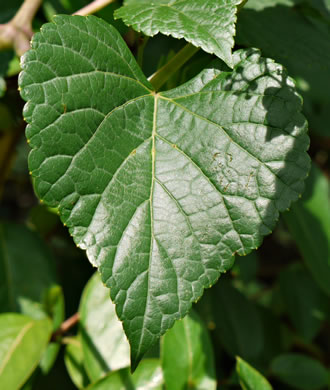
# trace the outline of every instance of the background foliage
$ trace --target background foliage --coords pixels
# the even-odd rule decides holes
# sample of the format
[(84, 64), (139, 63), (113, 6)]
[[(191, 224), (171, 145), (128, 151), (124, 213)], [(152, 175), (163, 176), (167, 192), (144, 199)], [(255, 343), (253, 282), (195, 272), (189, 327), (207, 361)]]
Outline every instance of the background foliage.
[[(249, 0), (239, 12), (236, 26), (235, 49), (258, 47), (264, 55), (286, 66), (304, 100), (304, 113), (309, 122), (311, 145), (309, 152), (313, 162), (303, 197), (282, 215), (274, 231), (257, 251), (245, 257), (237, 257), (233, 268), (211, 289), (207, 290), (188, 316), (178, 322), (144, 358), (132, 376), (129, 370), (129, 346), (105, 288), (85, 257), (85, 253), (77, 248), (55, 212), (39, 202), (34, 195), (27, 166), (28, 147), (24, 135), (25, 124), (21, 115), (23, 104), (17, 89), (17, 75), (20, 70), (18, 58), (12, 50), (0, 51), (0, 196), (0, 313), (0, 380), (0, 387), (8, 389), (72, 389), (76, 388), (103, 389), (167, 388), (172, 389), (243, 389), (254, 390), (325, 389), (329, 387), (330, 349), (329, 329), (330, 307), (329, 303), (330, 287), (329, 247), (330, 237), (329, 180), (330, 167), (329, 158), (330, 136), (329, 122), (330, 54), (330, 0)], [(159, 34), (148, 39), (113, 18), (113, 11), (122, 5), (117, 1), (96, 13), (119, 30), (148, 77), (174, 56), (186, 44), (183, 40)], [(45, 0), (33, 21), (34, 31), (58, 13), (70, 14), (89, 2), (81, 0)], [(168, 90), (187, 81), (214, 60), (213, 56), (200, 50), (166, 82), (162, 89)], [(14, 16), (22, 1), (18, 0), (0, 4), (0, 22), (4, 23)]]

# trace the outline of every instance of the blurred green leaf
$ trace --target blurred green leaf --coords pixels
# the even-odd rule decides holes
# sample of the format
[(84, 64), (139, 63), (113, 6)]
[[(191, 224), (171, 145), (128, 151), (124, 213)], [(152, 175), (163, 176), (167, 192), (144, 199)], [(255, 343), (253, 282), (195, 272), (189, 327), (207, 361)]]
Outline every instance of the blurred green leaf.
[(80, 327), (79, 331), (81, 339), (84, 358), (84, 362), (86, 370), (91, 380), (94, 381), (105, 375), (110, 371), (116, 370), (130, 365), (129, 345), (123, 330), (121, 322), (118, 319), (115, 310), (115, 305), (110, 301), (109, 289), (105, 287), (101, 281), (100, 274), (96, 272), (85, 287), (82, 298), (79, 310), (80, 314)]
[(236, 371), (239, 377), (241, 386), (243, 390), (272, 390), (272, 387), (268, 381), (255, 369), (241, 358), (237, 357)]
[(52, 328), (51, 322), (48, 319), (38, 320), (37, 321), (23, 315), (11, 313), (0, 315), (0, 383), (2, 389), (11, 390), (19, 389), (37, 366), (46, 347), (51, 334)]
[(70, 338), (70, 342), (66, 345), (64, 359), (67, 370), (73, 382), (79, 389), (84, 389), (90, 382), (86, 370), (84, 366), (84, 359), (80, 337), (73, 337), (75, 338)]
[(309, 273), (298, 264), (295, 264), (280, 274), (280, 286), (283, 299), (287, 309), (287, 312), (292, 322), (299, 333), (306, 341), (311, 341), (317, 334), (322, 324), (326, 317), (329, 305), (328, 299), (319, 288), (315, 281), (311, 277)]
[(0, 23), (4, 23), (9, 21), (16, 13), (18, 9), (23, 2), (23, 0), (12, 0), (8, 1), (1, 1), (0, 6)]
[(22, 225), (3, 223), (0, 226), (0, 312), (15, 311), (28, 315), (36, 319), (45, 317), (47, 315), (44, 302), (48, 289), (56, 285), (56, 277), (53, 256), (39, 236)]
[[(330, 31), (320, 31), (298, 10), (292, 7), (295, 1), (271, 0), (249, 0), (239, 14), (237, 26), (236, 43), (249, 47), (257, 47), (261, 49), (263, 54), (272, 58), (287, 67), (289, 74), (296, 79), (298, 88), (304, 97), (304, 107), (310, 123), (310, 127), (322, 135), (329, 135), (330, 110), (326, 108), (330, 106), (330, 96), (328, 92), (330, 88)], [(323, 122), (319, 122), (319, 109), (323, 114)]]
[(289, 354), (284, 354), (279, 356), (272, 361), (271, 368), (273, 374), (285, 383), (299, 390), (314, 390), (323, 389), (328, 383), (328, 371), (322, 366), (320, 362), (304, 355), (291, 353)]
[[(4, 51), (0, 51), (0, 98), (5, 94), (6, 88), (5, 76), (6, 76), (9, 69), (10, 64), (14, 56), (14, 52), (11, 50), (8, 50)], [(0, 7), (0, 16), (1, 14), (1, 5)], [(1, 123), (0, 127), (2, 127)], [(0, 18), (1, 20), (1, 15)]]
[[(44, 300), (44, 307), (45, 311), (52, 320), (53, 327), (53, 331), (56, 331), (64, 320), (65, 316), (65, 310), (64, 297), (62, 289), (60, 286), (52, 286), (46, 293)], [(46, 350), (43, 355), (39, 365), (41, 370), (44, 375), (50, 371), (54, 364), (59, 352), (60, 348), (60, 342), (51, 341), (48, 345)]]
[(222, 280), (213, 287), (212, 294), (213, 308), (216, 327), (216, 334), (219, 338), (222, 344), (228, 353), (233, 356), (242, 356), (244, 359), (249, 360), (257, 358), (264, 346), (264, 333), (261, 318), (256, 306), (229, 283), (229, 280)]
[(182, 390), (190, 388), (192, 389), (209, 390), (216, 389), (216, 383), (214, 363), (212, 346), (207, 329), (197, 314), (193, 310), (186, 317), (176, 323), (163, 337), (161, 345), (161, 351), (162, 365), (166, 387), (172, 390)]
[(302, 198), (297, 202), (293, 204), (290, 211), (283, 214), (284, 219), (295, 241), (308, 268), (315, 280), (325, 293), (330, 294), (330, 221), (329, 182), (317, 166), (312, 164), (310, 174), (306, 182), (306, 189)]
[(28, 223), (33, 229), (38, 231), (39, 234), (45, 237), (53, 231), (60, 220), (58, 214), (51, 212), (49, 208), (42, 204), (39, 204), (30, 209), (30, 211)]
[(162, 390), (164, 381), (160, 363), (157, 359), (147, 359), (141, 361), (134, 374), (131, 374), (128, 368), (112, 372), (94, 384), (88, 386), (86, 390), (157, 390)]
[(62, 14), (71, 14), (77, 11), (85, 6), (91, 2), (88, 0), (44, 0), (42, 6), (46, 17), (49, 21), (52, 20), (55, 15)]
[(256, 278), (256, 276), (258, 268), (258, 257), (257, 252), (253, 252), (246, 256), (238, 256), (235, 258), (235, 262), (233, 267), (231, 270), (234, 276), (238, 277), (242, 282), (246, 284), (250, 282)]
[(281, 321), (279, 317), (274, 315), (272, 311), (268, 309), (261, 306), (257, 306), (258, 313), (262, 323), (263, 329), (263, 347), (262, 349), (256, 358), (248, 360), (258, 369), (261, 370), (267, 370), (272, 359), (279, 354), (288, 351), (292, 345), (293, 341), (292, 333), (289, 330), (285, 324)]

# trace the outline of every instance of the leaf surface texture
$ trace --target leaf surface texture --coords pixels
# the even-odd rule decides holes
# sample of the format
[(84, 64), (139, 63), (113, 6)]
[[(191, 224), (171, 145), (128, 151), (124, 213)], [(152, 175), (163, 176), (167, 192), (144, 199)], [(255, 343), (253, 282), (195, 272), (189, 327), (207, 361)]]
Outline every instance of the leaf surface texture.
[(270, 60), (262, 58), (257, 50), (239, 51), (233, 55), (234, 71), (225, 71), (215, 64), (182, 86), (164, 93), (154, 92), (117, 31), (106, 23), (94, 17), (59, 16), (35, 35), (31, 50), (23, 57), (20, 84), (22, 96), (27, 102), (23, 113), (28, 123), (27, 137), (32, 149), (28, 160), (36, 192), (49, 206), (58, 208), (62, 220), (68, 227), (77, 245), (86, 250), (90, 262), (99, 268), (104, 283), (111, 288), (111, 296), (130, 342), (133, 368), (153, 343), (180, 318), (187, 314), (192, 303), (201, 297), (203, 290), (216, 282), (220, 274), (231, 267), (234, 254), (244, 255), (260, 245), (264, 235), (270, 233), (278, 217), (303, 190), (303, 181), (309, 168), (307, 126), (301, 112), (301, 100), (282, 67)]

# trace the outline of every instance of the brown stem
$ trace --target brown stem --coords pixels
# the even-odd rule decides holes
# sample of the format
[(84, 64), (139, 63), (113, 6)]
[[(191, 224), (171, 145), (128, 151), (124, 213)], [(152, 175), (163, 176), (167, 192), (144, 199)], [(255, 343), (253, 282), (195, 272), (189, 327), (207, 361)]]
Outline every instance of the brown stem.
[(13, 48), (19, 56), (29, 49), (30, 45), (30, 40), (33, 34), (32, 27), (32, 21), (35, 15), (41, 4), (42, 0), (25, 0), (14, 17), (8, 23), (0, 25), (0, 49), (6, 49)]
[(25, 0), (24, 2), (16, 14), (11, 21), (11, 22), (15, 27), (20, 29), (26, 33), (27, 35), (30, 34), (30, 39), (32, 36), (32, 21), (42, 2), (42, 0)]
[(117, 0), (94, 0), (94, 1), (81, 9), (75, 12), (73, 15), (77, 15), (86, 16), (95, 13), (108, 5), (112, 3)]
[(77, 325), (80, 319), (80, 314), (77, 312), (62, 323), (60, 327), (53, 333), (52, 338), (53, 341), (57, 341), (60, 338), (76, 325)]

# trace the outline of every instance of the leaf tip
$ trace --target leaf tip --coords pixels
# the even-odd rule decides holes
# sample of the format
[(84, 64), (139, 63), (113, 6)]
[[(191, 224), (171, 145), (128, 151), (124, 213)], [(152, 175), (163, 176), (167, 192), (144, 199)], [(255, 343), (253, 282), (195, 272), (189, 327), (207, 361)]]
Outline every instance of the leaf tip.
[(133, 374), (137, 368), (137, 367), (139, 364), (142, 358), (142, 356), (133, 357), (131, 354), (131, 363), (130, 370), (131, 374)]

